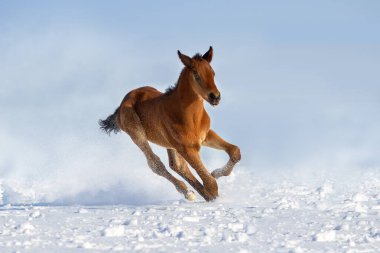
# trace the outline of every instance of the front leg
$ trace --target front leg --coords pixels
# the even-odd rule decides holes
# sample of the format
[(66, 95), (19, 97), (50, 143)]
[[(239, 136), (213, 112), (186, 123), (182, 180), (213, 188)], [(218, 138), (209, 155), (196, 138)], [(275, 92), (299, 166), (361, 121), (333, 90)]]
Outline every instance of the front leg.
[[(168, 149), (169, 164), (171, 169), (172, 169), (176, 172), (190, 184), (204, 199), (209, 200), (213, 199), (213, 197), (191, 172), (185, 160), (176, 150), (172, 149)], [(188, 191), (186, 195), (186, 198), (190, 200), (194, 200), (195, 196), (193, 192), (189, 190)]]
[(218, 196), (218, 187), (217, 183), (215, 179), (208, 171), (202, 162), (200, 158), (199, 152), (199, 148), (192, 147), (189, 147), (185, 148), (177, 149), (177, 152), (189, 163), (191, 167), (193, 167), (202, 180), (204, 189), (200, 189), (199, 193), (208, 201), (215, 200)]
[(222, 176), (229, 176), (232, 171), (236, 163), (240, 161), (241, 157), (240, 151), (239, 147), (236, 146), (229, 143), (224, 140), (212, 130), (210, 129), (203, 144), (205, 146), (221, 150), (223, 150), (228, 153), (228, 154), (230, 158), (226, 165), (222, 168), (220, 169), (216, 169), (211, 173), (213, 177), (217, 179), (218, 178)]

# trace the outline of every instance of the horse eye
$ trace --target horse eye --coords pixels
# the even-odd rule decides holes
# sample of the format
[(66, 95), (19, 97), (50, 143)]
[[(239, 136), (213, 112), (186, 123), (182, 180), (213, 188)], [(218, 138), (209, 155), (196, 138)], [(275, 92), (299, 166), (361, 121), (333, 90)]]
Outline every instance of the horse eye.
[(198, 81), (202, 80), (201, 79), (200, 75), (196, 72), (194, 72), (195, 79)]

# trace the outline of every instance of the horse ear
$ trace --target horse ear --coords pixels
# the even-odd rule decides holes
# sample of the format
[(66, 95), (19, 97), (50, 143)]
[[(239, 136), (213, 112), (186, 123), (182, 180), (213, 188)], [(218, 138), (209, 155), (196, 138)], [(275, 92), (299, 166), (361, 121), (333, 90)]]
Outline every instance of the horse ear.
[(212, 61), (213, 55), (213, 49), (211, 45), (209, 49), (205, 54), (201, 57), (210, 63)]
[(185, 66), (189, 68), (193, 68), (193, 63), (192, 59), (188, 56), (183, 54), (178, 50), (177, 52), (179, 57), (181, 61)]

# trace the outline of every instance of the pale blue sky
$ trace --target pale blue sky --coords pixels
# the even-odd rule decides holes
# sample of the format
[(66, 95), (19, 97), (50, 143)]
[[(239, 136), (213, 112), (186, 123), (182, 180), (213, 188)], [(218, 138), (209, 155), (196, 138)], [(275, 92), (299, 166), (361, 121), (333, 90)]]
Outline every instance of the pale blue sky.
[[(182, 67), (176, 55), (177, 48), (190, 55), (207, 50), (210, 45), (214, 46), (215, 56), (212, 64), (216, 72), (216, 81), (222, 93), (221, 105), (215, 108), (206, 106), (213, 120), (212, 127), (228, 140), (240, 146), (243, 154), (242, 165), (254, 170), (273, 170), (309, 167), (315, 170), (346, 167), (361, 168), (379, 167), (380, 141), (380, 1), (123, 1), (0, 1), (0, 114), (2, 118), (0, 126), (0, 173), (7, 174), (27, 175), (39, 172), (47, 173), (73, 167), (75, 154), (82, 152), (82, 157), (88, 158), (91, 154), (89, 146), (100, 148), (101, 160), (106, 162), (115, 150), (132, 149), (132, 154), (115, 153), (126, 164), (133, 158), (145, 163), (144, 159), (126, 136), (119, 135), (109, 138), (98, 132), (97, 119), (106, 116), (116, 108), (127, 91), (142, 85), (152, 85), (162, 90), (175, 82)], [(216, 151), (205, 151), (205, 160), (227, 159)], [(90, 163), (82, 166), (102, 171), (103, 167)]]
[(236, 46), (258, 42), (280, 45), (286, 44), (291, 45), (374, 45), (380, 43), (380, 35), (377, 31), (379, 26), (379, 17), (378, 12), (380, 5), (378, 1), (320, 1), (312, 3), (305, 1), (171, 1), (65, 1), (61, 2), (41, 1), (1, 1), (0, 6), (0, 26), (2, 33), (8, 34), (20, 33), (32, 35), (45, 32), (49, 29), (57, 29), (56, 34), (86, 30), (108, 36), (122, 37), (126, 36), (135, 40), (142, 40), (144, 44), (152, 46), (158, 43), (170, 44), (191, 48), (190, 44), (207, 42), (218, 45)]

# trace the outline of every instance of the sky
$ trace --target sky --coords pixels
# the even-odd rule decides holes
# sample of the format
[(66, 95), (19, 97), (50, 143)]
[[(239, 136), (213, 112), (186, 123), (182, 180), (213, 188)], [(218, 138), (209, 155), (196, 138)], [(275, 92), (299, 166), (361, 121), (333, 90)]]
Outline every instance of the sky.
[[(155, 199), (155, 187), (162, 187), (163, 181), (148, 170), (143, 155), (125, 134), (108, 137), (99, 131), (97, 121), (113, 112), (127, 92), (139, 86), (151, 85), (162, 91), (177, 81), (182, 66), (176, 54), (177, 50), (189, 55), (206, 52), (210, 44), (214, 49), (213, 67), (216, 73), (216, 83), (223, 97), (219, 107), (205, 106), (212, 119), (212, 128), (228, 141), (239, 146), (242, 152), (242, 160), (236, 169), (247, 169), (257, 174), (282, 175), (289, 173), (323, 177), (332, 171), (338, 175), (380, 168), (380, 32), (380, 3), (376, 1), (320, 1), (312, 3), (304, 1), (98, 1), (0, 1), (0, 183), (3, 189), (5, 202), (39, 201), (44, 202), (82, 202), (86, 199), (96, 203), (110, 202), (137, 203), (135, 192), (145, 195), (146, 199)], [(204, 149), (201, 155), (209, 169), (221, 165), (229, 158), (219, 151)], [(154, 145), (154, 149), (166, 162), (166, 151)], [(148, 187), (137, 183), (142, 177), (153, 184)], [(170, 197), (172, 190), (169, 185), (165, 189)]]

